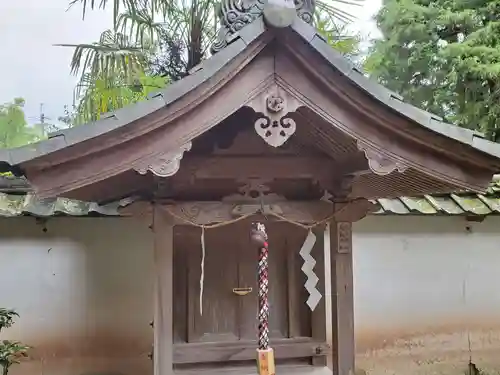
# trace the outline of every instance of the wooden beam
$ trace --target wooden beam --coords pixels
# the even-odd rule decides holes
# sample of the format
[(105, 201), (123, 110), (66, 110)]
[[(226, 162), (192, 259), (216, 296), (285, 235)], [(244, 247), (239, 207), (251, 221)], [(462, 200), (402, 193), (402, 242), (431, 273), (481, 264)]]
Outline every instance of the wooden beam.
[(154, 367), (154, 375), (173, 375), (173, 277), (173, 223), (171, 219), (165, 211), (160, 209), (156, 206), (154, 209), (154, 224), (153, 228), (154, 234), (155, 288), (154, 334), (154, 351), (153, 355)]
[(199, 225), (204, 225), (212, 223), (227, 222), (243, 216), (254, 214), (260, 214), (261, 209), (264, 208), (264, 214), (273, 219), (279, 220), (274, 215), (280, 215), (289, 220), (305, 223), (310, 223), (325, 219), (334, 213), (334, 206), (331, 202), (317, 201), (286, 201), (269, 204), (261, 205), (257, 203), (252, 204), (244, 203), (242, 204), (216, 201), (212, 202), (202, 202), (174, 202), (170, 204), (167, 203), (162, 207), (175, 218), (177, 224), (184, 224), (195, 223)]
[(342, 158), (336, 159), (334, 160), (334, 164), (337, 169), (337, 174), (341, 176), (350, 175), (355, 175), (359, 173), (367, 173), (371, 171), (369, 167), (368, 160), (363, 152), (359, 151), (358, 152), (347, 154)]
[[(252, 341), (245, 342), (215, 343), (187, 344), (174, 344), (174, 364), (200, 363), (255, 360), (257, 343)], [(276, 359), (304, 358), (311, 357), (318, 357), (331, 355), (331, 349), (326, 343), (309, 339), (285, 339), (283, 340), (272, 340), (271, 346), (274, 350)]]
[(354, 374), (355, 366), (354, 315), (352, 253), (352, 224), (349, 222), (338, 222), (332, 221), (330, 225), (331, 259), (330, 257), (332, 316), (332, 345), (336, 349), (332, 351), (332, 360), (333, 374), (340, 375), (350, 375)]
[[(211, 201), (158, 202), (156, 207), (165, 211), (171, 215), (176, 224), (185, 225), (193, 222), (200, 225), (229, 221), (245, 215), (254, 213), (258, 215), (263, 206), (266, 215), (279, 221), (273, 214), (278, 214), (292, 221), (304, 223), (312, 223), (323, 220), (332, 215), (336, 221), (346, 221), (355, 222), (377, 209), (376, 205), (365, 199), (358, 199), (341, 203), (332, 204), (328, 201), (278, 201), (261, 206), (259, 203), (246, 203)], [(152, 203), (143, 201), (138, 201), (119, 209), (120, 214), (127, 216), (148, 217), (152, 212)]]
[(247, 179), (252, 177), (266, 179), (278, 179), (301, 178), (321, 179), (325, 176), (339, 176), (352, 174), (362, 171), (368, 170), (368, 163), (363, 153), (357, 152), (348, 155), (337, 161), (327, 157), (322, 158), (316, 157), (274, 156), (270, 157), (240, 156), (236, 157), (220, 156), (205, 157), (187, 156), (181, 162), (181, 169), (178, 173), (180, 178), (185, 173), (198, 179)]

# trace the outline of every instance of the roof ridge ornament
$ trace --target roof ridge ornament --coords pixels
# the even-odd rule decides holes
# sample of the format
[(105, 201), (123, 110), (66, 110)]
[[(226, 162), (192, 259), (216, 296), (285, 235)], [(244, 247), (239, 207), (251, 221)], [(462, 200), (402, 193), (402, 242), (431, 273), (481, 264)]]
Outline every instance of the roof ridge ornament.
[(285, 22), (285, 26), (280, 26), (284, 22), (279, 20), (277, 25), (274, 24), (273, 18), (269, 19), (268, 12), (276, 13), (277, 7), (286, 8), (284, 13), (289, 14), (287, 9), (290, 8), (289, 2), (293, 1), (296, 15), (306, 23), (312, 24), (315, 7), (315, 0), (272, 0), (267, 7), (268, 0), (221, 0), (218, 7), (218, 15), (220, 22), (220, 28), (216, 39), (210, 50), (213, 54), (218, 52), (224, 48), (234, 40), (236, 35), (241, 29), (255, 20), (264, 14), (264, 9), (267, 5), (266, 14), (266, 19), (273, 27), (285, 27), (290, 25)]
[(264, 18), (267, 24), (273, 27), (278, 28), (282, 28), (290, 26), (293, 22), (297, 15), (294, 0), (267, 0), (267, 2), (264, 6), (263, 12)]

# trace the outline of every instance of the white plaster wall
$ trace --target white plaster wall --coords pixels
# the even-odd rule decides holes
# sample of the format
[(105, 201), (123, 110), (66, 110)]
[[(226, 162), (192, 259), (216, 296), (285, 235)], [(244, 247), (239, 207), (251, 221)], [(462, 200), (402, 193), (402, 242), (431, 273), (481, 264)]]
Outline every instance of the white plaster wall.
[(357, 367), (371, 374), (463, 374), (471, 355), (473, 360), (480, 369), (495, 374), (500, 372), (500, 217), (489, 217), (482, 223), (468, 223), (461, 217), (372, 217), (364, 219), (354, 225), (353, 249), (355, 284), (355, 316), (357, 347)]
[(16, 309), (21, 316), (17, 323), (2, 334), (0, 338), (20, 340), (34, 347), (29, 361), (13, 368), (12, 375), (116, 375), (120, 374), (135, 375), (152, 373), (151, 362), (148, 357), (152, 342), (152, 328), (148, 325), (152, 318), (153, 282), (152, 278), (153, 260), (152, 234), (145, 223), (130, 219), (102, 218), (56, 218), (48, 220), (46, 233), (42, 232), (43, 226), (36, 223), (34, 218), (0, 219), (0, 306)]
[[(13, 370), (12, 375), (145, 375), (153, 373), (151, 363), (147, 356), (151, 348), (153, 330), (148, 326), (152, 316), (153, 268), (152, 235), (147, 227), (149, 223), (128, 219), (102, 218), (58, 218), (49, 220), (47, 233), (31, 218), (0, 219), (0, 306), (16, 308), (22, 316), (17, 324), (0, 337), (18, 339), (32, 345), (31, 359)], [(358, 369), (371, 374), (462, 374), (469, 358), (468, 342), (470, 337), (472, 359), (481, 368), (492, 373), (500, 372), (500, 218), (491, 217), (482, 223), (467, 223), (463, 218), (445, 217), (393, 217), (369, 217), (355, 224), (353, 246), (355, 282), (355, 303)]]

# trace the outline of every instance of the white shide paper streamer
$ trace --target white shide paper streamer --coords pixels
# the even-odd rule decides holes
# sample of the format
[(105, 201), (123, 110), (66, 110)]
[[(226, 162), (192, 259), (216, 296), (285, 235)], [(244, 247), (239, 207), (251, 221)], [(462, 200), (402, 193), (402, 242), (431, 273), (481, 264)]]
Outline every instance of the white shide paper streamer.
[(299, 253), (304, 260), (304, 264), (301, 268), (302, 271), (306, 276), (305, 288), (309, 294), (309, 296), (306, 303), (309, 307), (311, 311), (314, 311), (322, 297), (316, 286), (319, 280), (318, 276), (315, 274), (314, 269), (316, 262), (314, 258), (312, 257), (311, 252), (313, 248), (316, 241), (316, 237), (312, 230), (309, 230), (308, 234), (303, 244)]

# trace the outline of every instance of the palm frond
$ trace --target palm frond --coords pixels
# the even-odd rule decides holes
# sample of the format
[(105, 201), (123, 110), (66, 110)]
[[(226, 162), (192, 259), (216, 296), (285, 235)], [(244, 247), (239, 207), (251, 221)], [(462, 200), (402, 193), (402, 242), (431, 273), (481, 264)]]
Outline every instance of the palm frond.
[(71, 73), (76, 75), (80, 73), (80, 78), (84, 81), (86, 75), (103, 79), (107, 77), (115, 77), (119, 75), (125, 77), (129, 82), (133, 81), (138, 72), (143, 72), (146, 62), (146, 51), (142, 46), (133, 42), (125, 35), (108, 30), (102, 33), (99, 41), (95, 43), (74, 45), (70, 44), (59, 44), (58, 46), (75, 48), (70, 66)]
[[(207, 56), (210, 46), (214, 40), (218, 26), (216, 10), (219, 0), (82, 0), (71, 0), (72, 5), (79, 3), (83, 6), (83, 10), (113, 6), (114, 16), (114, 30), (126, 36), (144, 49), (153, 45), (160, 46), (162, 42), (178, 41), (180, 46), (184, 46), (185, 50), (183, 55), (188, 70), (196, 65)], [(328, 19), (330, 25), (347, 24), (356, 18), (344, 9), (348, 6), (362, 6), (366, 0), (317, 0), (316, 9), (316, 14)], [(78, 57), (78, 47), (75, 51), (76, 60), (72, 61), (72, 71), (79, 68), (77, 60), (82, 61), (83, 57)], [(100, 70), (103, 67), (95, 67)]]
[(358, 7), (364, 4), (365, 0), (336, 0), (330, 1), (318, 0), (316, 3), (316, 13), (323, 14), (331, 18), (333, 22), (338, 23), (339, 21), (344, 24), (352, 22), (357, 18), (352, 14), (344, 10), (338, 6), (339, 4)]
[[(138, 3), (144, 1), (128, 0), (70, 0), (69, 6), (70, 8), (77, 4), (82, 4), (82, 18), (85, 19), (86, 12), (90, 9), (92, 10), (97, 9), (106, 9), (110, 4), (113, 9), (113, 24), (116, 26), (119, 14), (123, 11), (129, 11), (133, 13), (137, 7)], [(160, 2), (157, 0), (149, 0), (150, 2), (155, 3)]]
[(74, 124), (85, 123), (98, 120), (102, 114), (114, 111), (127, 105), (138, 101), (145, 100), (151, 92), (155, 92), (165, 87), (168, 82), (166, 78), (160, 77), (148, 77), (146, 74), (142, 73), (137, 75), (134, 82), (129, 83), (123, 75), (117, 75), (113, 77), (95, 77), (89, 74), (84, 75), (75, 89), (74, 103), (78, 103), (75, 107), (76, 112), (74, 118)]
[(144, 48), (147, 49), (153, 46), (158, 38), (158, 36), (162, 31), (164, 27), (164, 22), (157, 22), (147, 9), (140, 9), (133, 12), (129, 10), (125, 11), (118, 16), (116, 27), (122, 33)]
[(119, 108), (126, 104), (123, 98), (130, 98), (134, 96), (129, 90), (136, 85), (140, 77), (144, 75), (147, 64), (150, 43), (145, 40), (143, 45), (137, 43), (126, 35), (108, 29), (102, 33), (98, 42), (87, 44), (72, 45), (64, 44), (59, 46), (75, 48), (70, 66), (72, 74), (80, 75), (74, 94), (74, 102), (77, 106), (80, 117), (86, 121), (96, 120), (100, 114)]
[[(190, 8), (197, 9), (201, 9), (205, 7), (212, 8), (211, 12), (214, 13), (213, 8), (217, 5), (218, 1), (214, 0), (70, 0), (70, 6), (77, 4), (82, 4), (83, 18), (89, 9), (105, 9), (112, 5), (113, 11), (113, 23), (116, 28), (119, 23), (120, 14), (126, 12), (134, 16), (143, 9), (148, 9), (153, 18), (157, 15), (164, 20), (170, 18), (175, 11), (180, 8), (186, 9)], [(366, 0), (318, 0), (316, 6), (318, 12), (323, 12), (329, 15), (338, 22), (351, 22), (357, 17), (342, 9), (348, 6), (360, 6), (364, 4)], [(212, 26), (218, 24), (215, 22), (210, 22)]]
[[(78, 103), (78, 114), (88, 120), (96, 120), (101, 113), (121, 107), (131, 101), (143, 98), (130, 91), (139, 76), (143, 76), (147, 72), (169, 77), (174, 80), (184, 77), (190, 69), (207, 57), (209, 49), (215, 38), (218, 29), (217, 8), (218, 0), (70, 0), (72, 5), (81, 4), (84, 12), (89, 9), (113, 7), (114, 17), (114, 30), (106, 30), (97, 43), (75, 45), (65, 44), (59, 46), (75, 48), (71, 64), (71, 73), (76, 74), (80, 73), (80, 82), (75, 91), (75, 103)], [(353, 20), (354, 16), (344, 10), (345, 6), (362, 5), (365, 0), (317, 0), (315, 19), (315, 23), (331, 44), (348, 55), (356, 48), (356, 39), (345, 35), (342, 26)]]

